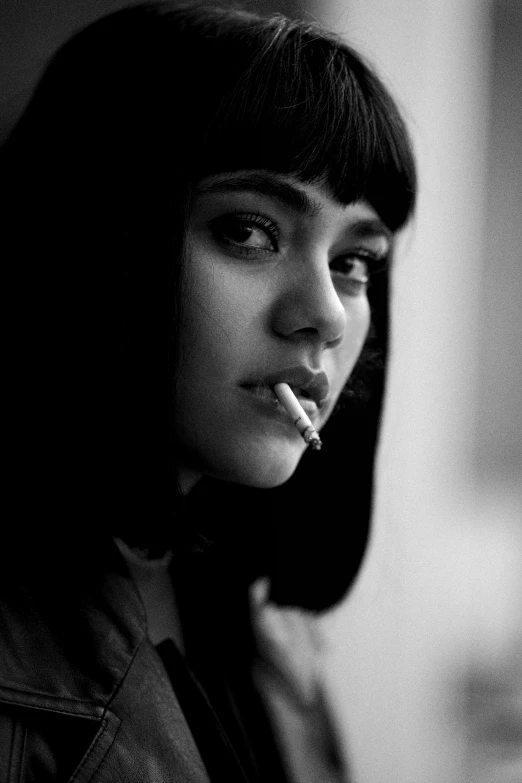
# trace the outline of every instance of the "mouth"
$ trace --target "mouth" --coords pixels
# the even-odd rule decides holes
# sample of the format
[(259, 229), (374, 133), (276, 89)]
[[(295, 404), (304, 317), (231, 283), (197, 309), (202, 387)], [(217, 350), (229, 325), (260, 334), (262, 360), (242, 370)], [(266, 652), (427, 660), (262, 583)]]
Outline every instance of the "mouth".
[[(271, 412), (279, 414), (285, 419), (288, 419), (288, 414), (284, 407), (275, 394), (272, 387), (261, 383), (253, 384), (242, 384), (241, 387), (258, 402), (264, 406), (268, 407)], [(293, 387), (292, 389), (294, 393), (306, 414), (312, 419), (316, 417), (319, 412), (319, 408), (317, 404), (309, 395), (306, 391)]]
[(242, 383), (240, 386), (257, 398), (273, 405), (282, 407), (272, 388), (278, 383), (287, 383), (290, 387), (304, 409), (308, 413), (316, 413), (326, 404), (329, 392), (329, 383), (325, 372), (315, 372), (305, 367), (301, 366), (281, 370), (261, 378), (252, 379)]

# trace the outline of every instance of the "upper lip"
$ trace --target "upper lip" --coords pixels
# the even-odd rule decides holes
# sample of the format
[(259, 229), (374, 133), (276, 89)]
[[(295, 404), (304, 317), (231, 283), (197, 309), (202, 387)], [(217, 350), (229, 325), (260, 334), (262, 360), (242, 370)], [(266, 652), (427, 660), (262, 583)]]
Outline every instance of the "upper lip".
[(303, 365), (285, 368), (255, 379), (242, 385), (263, 385), (271, 388), (278, 383), (287, 383), (296, 394), (300, 394), (311, 399), (320, 407), (323, 405), (329, 394), (329, 383), (327, 375), (324, 371), (315, 371)]

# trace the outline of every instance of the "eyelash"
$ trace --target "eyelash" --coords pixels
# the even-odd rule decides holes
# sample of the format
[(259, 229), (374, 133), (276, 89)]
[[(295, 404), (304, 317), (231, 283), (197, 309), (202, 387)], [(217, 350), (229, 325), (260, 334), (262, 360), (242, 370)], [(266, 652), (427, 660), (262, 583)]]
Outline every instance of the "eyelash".
[[(375, 253), (363, 248), (359, 248), (336, 259), (330, 265), (333, 274), (339, 273), (342, 286), (348, 289), (348, 293), (355, 294), (359, 293), (368, 289), (375, 274), (381, 272), (385, 267), (388, 258), (387, 254)], [(364, 275), (365, 280), (348, 277), (352, 269), (344, 272), (335, 267), (344, 262), (352, 263), (354, 260), (364, 264), (366, 271)]]
[[(279, 228), (274, 221), (259, 213), (245, 213), (237, 211), (229, 214), (214, 221), (211, 227), (212, 233), (219, 242), (227, 247), (233, 248), (234, 252), (243, 256), (256, 257), (264, 256), (268, 252), (276, 252), (279, 248)], [(365, 248), (357, 248), (352, 251), (333, 260), (330, 267), (333, 274), (338, 273), (341, 283), (347, 290), (349, 294), (354, 295), (368, 289), (372, 277), (384, 268), (388, 259), (388, 254), (375, 253)], [(272, 244), (272, 249), (252, 247), (247, 246), (226, 237), (227, 227), (239, 228), (243, 226), (260, 228), (266, 235)], [(349, 277), (351, 270), (344, 272), (336, 268), (341, 262), (353, 260), (363, 262), (366, 267), (366, 280), (359, 280)]]
[[(245, 256), (258, 256), (267, 252), (277, 252), (278, 248), (279, 232), (278, 226), (272, 220), (265, 216), (257, 213), (246, 213), (238, 212), (236, 213), (231, 213), (214, 221), (211, 227), (213, 235), (220, 243), (233, 248), (235, 252)], [(227, 228), (254, 227), (259, 228), (266, 234), (272, 245), (272, 249), (252, 247), (249, 247), (231, 239), (227, 238), (226, 233)]]

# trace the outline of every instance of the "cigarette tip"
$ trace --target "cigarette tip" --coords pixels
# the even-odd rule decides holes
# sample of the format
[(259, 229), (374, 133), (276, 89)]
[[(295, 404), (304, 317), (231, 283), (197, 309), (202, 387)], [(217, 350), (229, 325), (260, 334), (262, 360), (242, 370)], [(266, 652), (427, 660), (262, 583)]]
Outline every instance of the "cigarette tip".
[(312, 450), (320, 450), (322, 446), (322, 442), (316, 430), (312, 427), (308, 427), (302, 434), (303, 437), (306, 443), (309, 444)]

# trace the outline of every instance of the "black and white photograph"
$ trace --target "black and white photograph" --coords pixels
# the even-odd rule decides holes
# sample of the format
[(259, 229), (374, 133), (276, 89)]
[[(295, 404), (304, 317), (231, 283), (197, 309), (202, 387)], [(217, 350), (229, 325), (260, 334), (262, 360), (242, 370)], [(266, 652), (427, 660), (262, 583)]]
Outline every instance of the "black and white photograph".
[(4, 498), (0, 542), (0, 783), (522, 783), (522, 2), (516, 0), (5, 0), (0, 5), (0, 236), (4, 338)]

